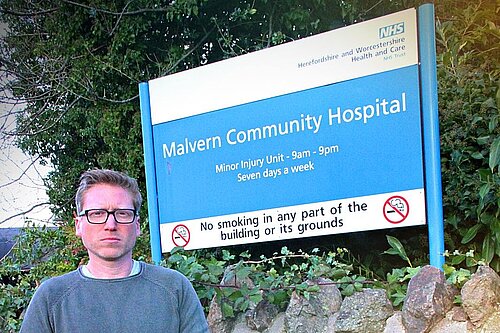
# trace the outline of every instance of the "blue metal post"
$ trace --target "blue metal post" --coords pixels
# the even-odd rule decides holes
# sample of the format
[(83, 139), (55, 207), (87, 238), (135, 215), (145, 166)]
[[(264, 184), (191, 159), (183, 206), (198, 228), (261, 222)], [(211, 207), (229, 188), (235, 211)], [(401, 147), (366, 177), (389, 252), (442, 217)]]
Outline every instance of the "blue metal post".
[(139, 83), (139, 90), (142, 126), (143, 144), (145, 163), (146, 186), (147, 192), (148, 212), (150, 232), (150, 236), (152, 259), (155, 264), (159, 264), (162, 258), (160, 230), (158, 208), (158, 203), (156, 183), (154, 152), (152, 126), (150, 104), (149, 88), (148, 83)]
[(418, 7), (419, 50), (420, 58), (420, 67), (422, 102), (423, 116), (425, 169), (426, 179), (426, 198), (430, 259), (430, 264), (440, 269), (443, 269), (444, 259), (444, 228), (442, 202), (441, 168), (440, 159), (440, 145), (437, 88), (436, 59), (435, 34), (434, 5), (430, 3)]

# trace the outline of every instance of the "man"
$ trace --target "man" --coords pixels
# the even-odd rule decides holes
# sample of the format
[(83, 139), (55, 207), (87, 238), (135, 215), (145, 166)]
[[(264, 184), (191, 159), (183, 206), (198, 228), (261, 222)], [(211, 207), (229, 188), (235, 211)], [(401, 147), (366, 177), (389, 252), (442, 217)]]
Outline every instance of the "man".
[(142, 201), (136, 180), (122, 173), (110, 170), (91, 170), (82, 174), (76, 196), (77, 213), (75, 219), (76, 234), (80, 237), (88, 252), (89, 259), (87, 264), (70, 273), (47, 280), (36, 291), (25, 314), (21, 329), (21, 333), (69, 332), (67, 333), (122, 332), (179, 332), (186, 333), (209, 332), (206, 320), (199, 300), (192, 286), (186, 277), (173, 270), (132, 260), (132, 253), (137, 237), (140, 233), (139, 218), (138, 214)]

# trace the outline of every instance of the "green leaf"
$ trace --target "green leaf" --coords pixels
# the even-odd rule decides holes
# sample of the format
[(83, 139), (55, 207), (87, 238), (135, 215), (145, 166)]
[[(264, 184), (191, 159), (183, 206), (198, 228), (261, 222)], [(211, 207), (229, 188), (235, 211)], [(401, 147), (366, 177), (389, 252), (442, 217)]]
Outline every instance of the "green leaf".
[(353, 285), (351, 284), (348, 285), (343, 289), (341, 293), (343, 294), (341, 295), (348, 296), (352, 296), (350, 295), (354, 294), (355, 290)]
[(495, 101), (493, 98), (489, 98), (483, 102), (483, 106), (487, 108), (492, 108), (492, 109), (496, 108)]
[(387, 240), (392, 249), (387, 250), (385, 253), (392, 254), (396, 254), (398, 255), (404, 260), (411, 264), (409, 259), (403, 246), (400, 241), (396, 238), (392, 236), (386, 235)]
[(230, 254), (230, 252), (226, 250), (222, 250), (223, 258), (223, 260), (228, 261), (229, 261), (235, 258), (235, 256)]
[(392, 299), (393, 297), (393, 305), (396, 307), (400, 305), (404, 300), (406, 296), (407, 295), (400, 290), (399, 290), (392, 294), (391, 295)]
[(474, 239), (477, 234), (478, 231), (482, 228), (482, 224), (476, 224), (468, 230), (462, 239), (461, 243), (463, 244), (467, 244), (469, 242), (473, 239)]
[(412, 278), (419, 273), (422, 267), (418, 266), (419, 267), (412, 267), (406, 268), (408, 274), (407, 274), (406, 278), (410, 279)]
[(479, 145), (483, 145), (487, 144), (490, 138), (489, 134), (488, 136), (486, 136), (478, 137), (477, 140), (476, 140)]
[(483, 225), (484, 224), (487, 225), (490, 229), (491, 231), (498, 232), (498, 223), (495, 223), (499, 221), (498, 220), (495, 216), (486, 211), (480, 215), (479, 219)]
[(402, 269), (394, 269), (393, 268), (392, 273), (387, 273), (387, 282), (392, 283), (398, 282), (400, 279), (404, 274)]
[(310, 286), (307, 288), (307, 291), (312, 292), (319, 292), (320, 290), (320, 289), (319, 285), (315, 284)]
[(263, 298), (261, 293), (259, 292), (255, 293), (252, 293), (249, 297), (250, 301), (251, 301), (256, 304), (260, 302)]
[(238, 310), (238, 312), (243, 312), (247, 310), (250, 304), (248, 299), (244, 298), (240, 298), (236, 300), (233, 306), (235, 310)]
[(480, 198), (483, 200), (484, 198), (489, 192), (491, 188), (489, 184), (483, 184), (485, 185), (481, 186), (479, 193)]
[(288, 301), (289, 297), (286, 291), (284, 290), (279, 290), (269, 295), (269, 301), (273, 302), (272, 303), (280, 306)]
[[(489, 132), (492, 133), (498, 124), (499, 119), (500, 117), (497, 115), (496, 115), (491, 118), (489, 123), (488, 126)], [(498, 89), (497, 94), (498, 94), (500, 98), (500, 96), (499, 91), (500, 93), (500, 89)]]
[(246, 278), (250, 275), (251, 271), (251, 268), (249, 267), (245, 267), (238, 269), (236, 272), (236, 276), (238, 280), (242, 280)]
[(458, 227), (459, 219), (456, 215), (452, 215), (446, 219), (446, 223), (452, 225), (456, 230)]
[(453, 256), (451, 260), (451, 264), (454, 265), (458, 265), (464, 261), (466, 257), (464, 256), (466, 255), (455, 255), (457, 256)]
[(386, 235), (387, 240), (392, 249), (396, 250), (397, 253), (402, 253), (406, 254), (404, 248), (400, 242), (397, 238), (392, 236)]
[(471, 154), (471, 157), (475, 159), (478, 159), (479, 160), (484, 158), (485, 157), (481, 154), (483, 153), (477, 152), (475, 152)]
[(484, 239), (482, 247), (482, 256), (486, 263), (490, 263), (492, 260), (494, 256), (495, 252), (495, 241), (489, 233)]
[(489, 166), (492, 172), (493, 172), (494, 168), (498, 166), (500, 163), (500, 137), (497, 137), (492, 144), (490, 150), (489, 162)]
[(223, 302), (222, 305), (222, 312), (224, 317), (234, 318), (234, 314), (233, 307), (227, 302)]

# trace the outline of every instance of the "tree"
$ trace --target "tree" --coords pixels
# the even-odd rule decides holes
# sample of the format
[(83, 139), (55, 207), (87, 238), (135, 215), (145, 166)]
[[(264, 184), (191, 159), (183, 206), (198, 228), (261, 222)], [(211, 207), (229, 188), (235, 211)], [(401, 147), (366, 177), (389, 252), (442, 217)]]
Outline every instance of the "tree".
[(22, 149), (54, 167), (54, 171), (47, 178), (48, 194), (57, 216), (63, 221), (69, 221), (73, 213), (72, 196), (77, 178), (81, 171), (93, 167), (105, 167), (126, 170), (144, 185), (141, 131), (138, 101), (138, 83), (151, 79), (300, 38), (399, 9), (406, 2), (390, 1), (383, 6), (380, 1), (353, 2), (348, 4), (343, 1), (329, 0), (301, 1), (225, 1), (183, 0), (169, 3), (146, 0), (136, 1), (95, 1), (90, 3), (66, 0), (35, 2), (24, 0), (5, 0), (0, 4), (1, 19), (8, 24), (9, 31), (0, 46), (3, 71), (12, 78), (2, 89), (12, 91), (13, 98), (25, 104), (25, 108), (17, 114), (18, 125), (15, 134)]

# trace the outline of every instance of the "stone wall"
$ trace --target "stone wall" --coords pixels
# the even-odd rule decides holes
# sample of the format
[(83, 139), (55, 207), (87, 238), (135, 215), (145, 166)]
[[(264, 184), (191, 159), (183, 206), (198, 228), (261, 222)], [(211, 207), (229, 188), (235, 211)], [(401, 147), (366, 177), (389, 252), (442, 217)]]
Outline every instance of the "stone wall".
[[(343, 299), (337, 286), (327, 279), (321, 279), (307, 282), (318, 284), (321, 291), (311, 293), (309, 298), (293, 293), (286, 311), (280, 312), (277, 307), (264, 301), (254, 305), (251, 309), (235, 318), (223, 319), (220, 305), (213, 299), (208, 317), (209, 325), (213, 333), (339, 333), (424, 333), (500, 332), (500, 276), (489, 267), (481, 266), (460, 291), (446, 282), (443, 272), (433, 266), (425, 266), (409, 282), (407, 296), (401, 310), (395, 310), (383, 289), (365, 289)], [(252, 285), (252, 281), (236, 281), (237, 285)], [(461, 306), (454, 304), (455, 296), (460, 296), (462, 300)]]

